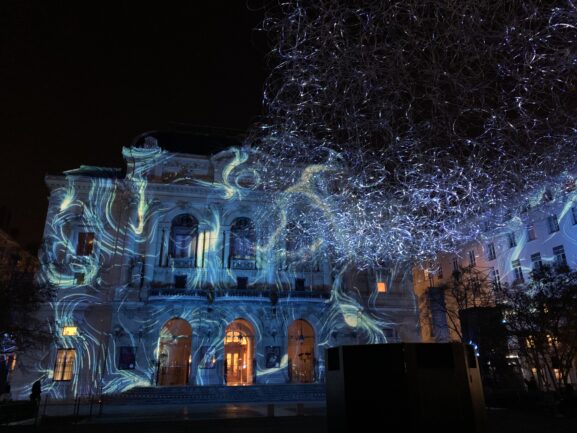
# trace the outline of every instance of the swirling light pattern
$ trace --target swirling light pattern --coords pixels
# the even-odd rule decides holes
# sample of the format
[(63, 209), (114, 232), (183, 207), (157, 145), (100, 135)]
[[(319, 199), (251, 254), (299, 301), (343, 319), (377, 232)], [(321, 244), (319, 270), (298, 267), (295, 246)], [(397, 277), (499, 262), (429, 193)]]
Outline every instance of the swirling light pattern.
[[(220, 383), (223, 378), (202, 367), (202, 349), (215, 354), (215, 363), (222, 366), (224, 350), (223, 332), (236, 318), (244, 318), (253, 328), (256, 347), (256, 377), (258, 383), (285, 381), (289, 361), (285, 352), (278, 367), (265, 367), (262, 345), (275, 343), (293, 321), (306, 318), (314, 329), (318, 360), (322, 361), (322, 349), (343, 342), (385, 342), (384, 330), (399, 326), (399, 321), (416, 312), (410, 289), (406, 291), (410, 268), (388, 269), (382, 277), (389, 287), (399, 287), (395, 307), (407, 311), (401, 319), (383, 308), (373, 283), (365, 283), (375, 275), (365, 274), (361, 277), (371, 294), (361, 293), (351, 276), (356, 271), (351, 262), (333, 262), (327, 239), (337, 239), (340, 235), (331, 207), (318, 187), (317, 178), (333, 168), (328, 164), (301, 165), (293, 180), (287, 179), (283, 189), (268, 191), (266, 167), (259, 166), (260, 154), (249, 148), (229, 148), (210, 158), (216, 172), (211, 180), (186, 170), (171, 171), (170, 166), (182, 163), (174, 159), (181, 157), (150, 143), (142, 147), (124, 148), (123, 154), (127, 163), (127, 173), (124, 177), (119, 170), (86, 167), (66, 172), (66, 176), (54, 179), (42, 250), (40, 279), (58, 287), (58, 298), (49, 306), (56, 347), (75, 349), (74, 373), (69, 387), (53, 380), (54, 372), (50, 366), (52, 353), (36, 362), (36, 376), (14, 391), (25, 396), (34, 380), (41, 379), (45, 391), (54, 397), (119, 392), (138, 385), (145, 386), (155, 383), (160, 361), (163, 325), (173, 317), (188, 321), (194, 334), (191, 357), (195, 380), (198, 385)], [(227, 264), (224, 255), (227, 236), (222, 230), (236, 215), (248, 215), (258, 229), (255, 245), (255, 267), (248, 274), (248, 288), (254, 292), (249, 299), (237, 296), (237, 278), (242, 272)], [(184, 266), (166, 253), (167, 221), (188, 211), (198, 217), (197, 241), (189, 240), (194, 263)], [(306, 277), (316, 291), (325, 293), (313, 302), (289, 296), (295, 279)], [(118, 363), (120, 347), (133, 347), (139, 354), (132, 369), (121, 369)], [(95, 233), (90, 253), (79, 248), (81, 231)], [(186, 288), (174, 289), (174, 275), (186, 275)], [(66, 335), (60, 331), (66, 326), (77, 326), (78, 334)], [(271, 311), (270, 292), (282, 297)], [(188, 157), (187, 164), (198, 164), (202, 159)], [(172, 191), (169, 196), (163, 196), (161, 191)], [(264, 298), (258, 295), (259, 290), (268, 295)]]
[[(336, 235), (326, 239), (336, 260), (366, 266), (403, 261), (424, 262), (439, 252), (454, 252), (458, 245), (478, 237), (481, 231), (500, 226), (538, 197), (545, 186), (559, 184), (575, 170), (577, 105), (577, 7), (573, 1), (511, 0), (460, 1), (440, 0), (367, 0), (351, 2), (332, 0), (309, 2), (286, 0), (270, 8), (263, 26), (273, 40), (272, 57), (276, 65), (265, 86), (264, 103), (268, 112), (250, 140), (260, 151), (261, 162), (267, 169), (263, 181), (272, 189), (296, 179), (303, 164), (322, 164), (324, 170), (314, 174), (314, 186), (324, 206), (329, 210)], [(309, 226), (312, 237), (325, 231), (323, 223)]]

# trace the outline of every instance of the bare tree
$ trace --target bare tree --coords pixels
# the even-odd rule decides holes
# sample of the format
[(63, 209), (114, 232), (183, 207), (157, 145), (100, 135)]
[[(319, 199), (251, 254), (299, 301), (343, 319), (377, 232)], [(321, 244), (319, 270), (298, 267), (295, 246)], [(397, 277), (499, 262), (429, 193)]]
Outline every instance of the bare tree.
[(572, 272), (567, 269), (555, 269), (546, 266), (533, 273), (530, 283), (504, 287), (500, 294), (505, 310), (506, 326), (521, 357), (536, 374), (540, 382), (547, 387), (551, 384), (556, 391), (568, 383), (569, 375), (577, 355), (577, 272)]
[(479, 364), (485, 385), (490, 385), (494, 387), (510, 387), (518, 385), (518, 375), (511, 363), (507, 361), (508, 345), (506, 329), (503, 325), (501, 308), (496, 301), (494, 282), (490, 274), (485, 270), (474, 267), (463, 267), (453, 273), (450, 280), (446, 283), (437, 287), (429, 287), (426, 293), (428, 304), (432, 317), (446, 321), (447, 333), (440, 332), (437, 337), (441, 340), (457, 340), (475, 346), (479, 359)]
[(7, 378), (9, 367), (8, 363), (17, 353), (34, 348), (39, 347), (52, 339), (52, 335), (46, 323), (35, 315), (41, 306), (50, 301), (54, 294), (54, 288), (48, 285), (40, 285), (35, 283), (32, 274), (24, 272), (14, 272), (9, 280), (0, 281), (0, 390), (4, 390)]

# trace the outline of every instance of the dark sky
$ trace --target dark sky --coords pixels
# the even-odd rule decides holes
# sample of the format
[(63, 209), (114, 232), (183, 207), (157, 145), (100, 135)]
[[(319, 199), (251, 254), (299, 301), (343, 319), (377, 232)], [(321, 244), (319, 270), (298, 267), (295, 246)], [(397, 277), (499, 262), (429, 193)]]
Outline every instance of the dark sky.
[(262, 19), (262, 10), (252, 10), (261, 4), (244, 0), (169, 2), (158, 2), (153, 6), (147, 6), (147, 2), (114, 1), (106, 5), (97, 2), (2, 0), (0, 6), (0, 204), (12, 210), (12, 226), (18, 230), (17, 239), (24, 244), (40, 241), (47, 204), (47, 191), (43, 178), (46, 173), (58, 173), (82, 165), (122, 166), (121, 147), (129, 144), (137, 134), (176, 122), (244, 130), (260, 115), (263, 82), (266, 72), (265, 62), (266, 44), (264, 35), (254, 30)]

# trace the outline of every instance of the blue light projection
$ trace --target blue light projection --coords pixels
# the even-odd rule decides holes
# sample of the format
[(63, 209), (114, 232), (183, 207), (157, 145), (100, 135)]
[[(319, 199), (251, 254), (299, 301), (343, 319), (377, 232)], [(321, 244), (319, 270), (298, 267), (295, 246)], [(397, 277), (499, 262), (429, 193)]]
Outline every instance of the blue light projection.
[[(41, 255), (41, 279), (57, 286), (59, 295), (51, 305), (51, 318), (56, 347), (77, 349), (74, 373), (68, 387), (75, 395), (119, 392), (135, 386), (147, 386), (155, 383), (159, 367), (160, 343), (171, 336), (160, 333), (168, 318), (177, 317), (191, 324), (194, 334), (190, 362), (193, 366), (196, 384), (215, 384), (215, 372), (202, 366), (200, 359), (206, 351), (222, 361), (224, 329), (236, 318), (243, 318), (253, 327), (257, 361), (256, 382), (265, 383), (286, 371), (289, 362), (285, 351), (278, 366), (265, 369), (261, 344), (264, 338), (281, 339), (288, 325), (308, 312), (320, 358), (322, 349), (337, 343), (338, 335), (348, 335), (356, 342), (376, 343), (387, 341), (382, 330), (393, 325), (393, 319), (378, 309), (376, 288), (364, 299), (352, 283), (342, 281), (354, 269), (352, 260), (333, 260), (333, 253), (327, 240), (341, 236), (319, 181), (319, 175), (331, 169), (329, 165), (317, 164), (300, 167), (300, 174), (279, 191), (268, 191), (261, 180), (268, 175), (258, 163), (258, 155), (248, 148), (232, 148), (213, 157), (222, 175), (211, 181), (191, 175), (170, 175), (158, 180), (163, 167), (172, 163), (175, 156), (154, 145), (142, 148), (130, 147), (122, 151), (129, 167), (125, 179), (103, 169), (85, 167), (67, 172), (61, 187), (53, 190)], [(236, 241), (245, 254), (254, 254), (254, 268), (247, 285), (250, 290), (271, 292), (283, 297), (256, 311), (252, 302), (238, 297), (237, 278), (242, 272), (224, 263), (226, 243), (223, 226), (229, 224), (236, 211), (251, 218), (255, 228), (255, 244), (247, 244), (243, 237)], [(166, 227), (159, 223), (165, 216), (188, 213), (182, 203), (159, 200), (157, 188), (162, 185), (199, 188), (206, 205), (193, 234), (184, 238), (191, 258), (167, 257)], [(291, 283), (309, 274), (309, 283), (316, 290), (324, 290), (327, 296), (310, 305), (290, 298)], [(54, 371), (43, 360), (37, 363), (36, 370), (46, 392), (55, 397), (64, 397), (70, 391), (52, 379)], [(123, 370), (118, 368), (120, 346), (134, 347), (137, 354), (136, 368)], [(406, 276), (406, 267), (383, 271), (389, 287)], [(153, 306), (140, 315), (127, 313), (147, 297)], [(78, 326), (78, 335), (61, 336), (61, 328), (70, 325)], [(185, 286), (180, 292), (173, 286), (176, 275), (186, 275)], [(320, 379), (324, 367), (320, 359), (316, 369)], [(194, 266), (182, 267), (182, 260), (194, 260)], [(187, 197), (186, 193), (179, 193), (178, 199)]]

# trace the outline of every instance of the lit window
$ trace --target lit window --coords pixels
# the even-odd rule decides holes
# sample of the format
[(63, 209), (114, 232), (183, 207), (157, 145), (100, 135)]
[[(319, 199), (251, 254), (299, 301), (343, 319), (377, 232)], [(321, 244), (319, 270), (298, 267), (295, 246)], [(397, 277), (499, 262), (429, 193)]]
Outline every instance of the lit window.
[(487, 259), (490, 260), (495, 260), (496, 258), (496, 253), (494, 243), (490, 242), (492, 243), (487, 244)]
[(378, 281), (377, 284), (377, 289), (378, 293), (387, 293), (387, 286), (386, 282), (382, 281)]
[(73, 376), (74, 364), (76, 356), (76, 349), (58, 349), (56, 358), (56, 362), (54, 370), (53, 381), (70, 381)]
[(93, 251), (94, 245), (95, 234), (92, 232), (78, 232), (78, 238), (76, 254), (79, 256), (86, 256), (91, 255)]
[(557, 215), (550, 215), (548, 218), (549, 233), (552, 233), (557, 232), (560, 230), (558, 222)]
[(62, 329), (62, 336), (77, 336), (78, 334), (78, 330), (76, 326), (64, 326)]
[(532, 241), (537, 239), (537, 235), (536, 232), (535, 227), (532, 223), (531, 225), (527, 226), (527, 229), (528, 241)]

